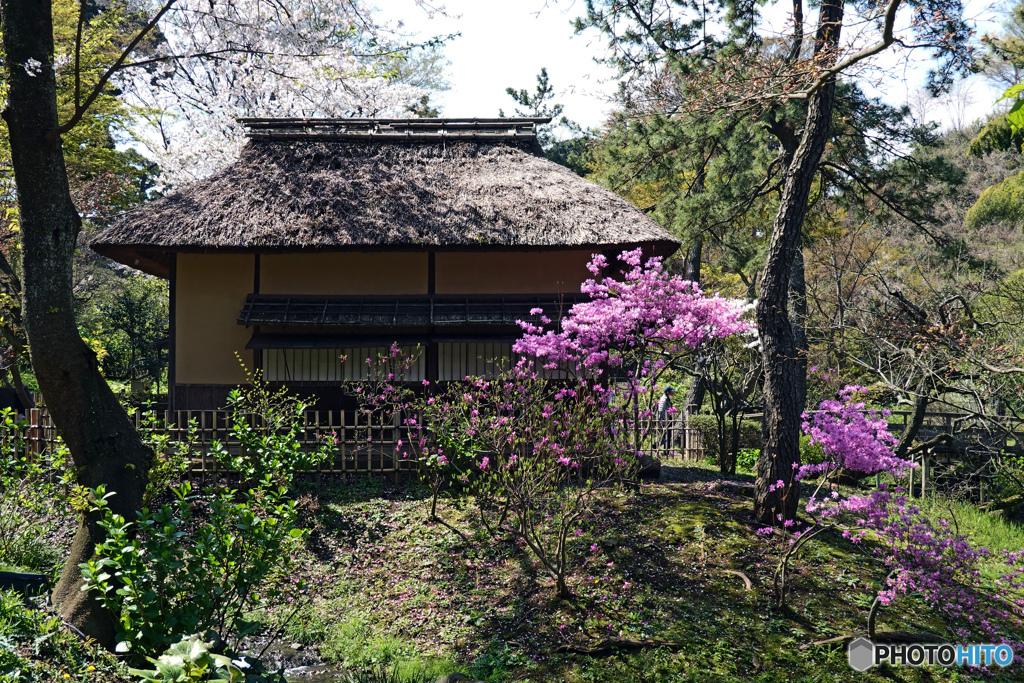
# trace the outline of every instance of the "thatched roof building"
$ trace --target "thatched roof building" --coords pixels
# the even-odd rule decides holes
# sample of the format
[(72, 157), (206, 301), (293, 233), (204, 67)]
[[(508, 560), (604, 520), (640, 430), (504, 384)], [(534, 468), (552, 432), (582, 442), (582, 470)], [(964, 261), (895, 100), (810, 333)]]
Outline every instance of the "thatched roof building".
[(389, 250), (618, 249), (640, 245), (655, 254), (671, 254), (680, 244), (671, 234), (619, 196), (546, 159), (532, 129), (540, 119), (506, 119), (294, 120), (246, 119), (250, 139), (237, 162), (217, 174), (130, 213), (91, 242), (92, 249), (115, 260), (166, 277), (172, 252)]
[(641, 246), (648, 255), (668, 255), (680, 246), (675, 238), (623, 199), (544, 158), (533, 127), (546, 119), (370, 119), (312, 120), (247, 119), (250, 139), (237, 162), (220, 173), (133, 211), (92, 240), (92, 249), (116, 260), (170, 280), (170, 399), (174, 409), (218, 408), (231, 387), (246, 381), (246, 370), (261, 369), (265, 379), (308, 388), (326, 405), (345, 405), (337, 383), (364, 378), (365, 362), (379, 347), (394, 342), (419, 348), (422, 357), (414, 375), (434, 382), (493, 372), (496, 360), (511, 355), (511, 342), (521, 334), (515, 321), (529, 318), (538, 307), (554, 318), (578, 296), (591, 254)]

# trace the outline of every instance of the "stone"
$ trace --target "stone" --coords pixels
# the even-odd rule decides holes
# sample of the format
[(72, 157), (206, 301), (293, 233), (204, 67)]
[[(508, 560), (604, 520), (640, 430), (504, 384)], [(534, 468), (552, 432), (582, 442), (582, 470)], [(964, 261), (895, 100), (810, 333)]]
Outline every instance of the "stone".
[(470, 683), (486, 683), (478, 680), (470, 680), (469, 676), (459, 672), (452, 672), (454, 673), (439, 677), (434, 683), (460, 683), (467, 680)]
[(715, 487), (715, 491), (727, 494), (750, 498), (754, 498), (754, 484), (745, 482), (730, 480), (721, 480)]

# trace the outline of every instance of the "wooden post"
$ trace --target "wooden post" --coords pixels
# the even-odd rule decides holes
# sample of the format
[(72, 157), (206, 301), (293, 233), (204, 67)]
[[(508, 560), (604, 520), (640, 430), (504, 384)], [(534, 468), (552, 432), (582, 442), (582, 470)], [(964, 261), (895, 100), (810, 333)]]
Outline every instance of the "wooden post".
[(30, 454), (34, 455), (40, 453), (41, 431), (40, 423), (41, 419), (41, 412), (39, 408), (32, 408), (29, 412), (29, 446), (27, 455)]
[(199, 437), (201, 453), (201, 460), (202, 464), (201, 473), (201, 485), (204, 489), (207, 485), (207, 443), (205, 427), (206, 425), (205, 411), (200, 411), (199, 419)]
[(908, 477), (909, 477), (907, 490), (910, 497), (914, 497), (914, 473), (917, 468), (912, 466), (909, 470)]
[(922, 465), (921, 488), (921, 497), (922, 499), (926, 497), (926, 491), (929, 475), (929, 454), (926, 450), (922, 455)]

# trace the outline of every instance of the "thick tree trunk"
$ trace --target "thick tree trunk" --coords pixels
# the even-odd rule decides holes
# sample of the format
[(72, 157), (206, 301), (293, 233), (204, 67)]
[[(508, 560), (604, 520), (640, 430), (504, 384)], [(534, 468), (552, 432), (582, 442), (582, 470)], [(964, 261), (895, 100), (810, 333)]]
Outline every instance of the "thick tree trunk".
[[(699, 412), (704, 400), (706, 389), (706, 363), (698, 360), (695, 367), (696, 371), (689, 387), (683, 406), (685, 420)], [(703, 238), (698, 238), (688, 249), (686, 264), (685, 279), (699, 283), (701, 274), (701, 268), (703, 244)]]
[(699, 237), (689, 248), (687, 254), (684, 279), (700, 283), (703, 239)]
[(790, 276), (789, 291), (789, 317), (797, 352), (797, 362), (800, 367), (797, 373), (797, 401), (801, 414), (806, 409), (807, 389), (808, 343), (806, 333), (807, 302), (805, 272), (805, 264), (802, 249), (802, 245), (799, 241), (794, 252)]
[[(116, 493), (109, 502), (113, 511), (131, 519), (142, 502), (151, 455), (99, 372), (95, 355), (78, 335), (72, 300), (72, 258), (81, 221), (71, 199), (61, 142), (46, 143), (46, 135), (58, 127), (55, 75), (51, 67), (54, 46), (50, 0), (1, 0), (0, 17), (5, 55), (4, 64), (9, 91), (8, 105), (3, 115), (7, 123), (18, 198), (22, 236), (23, 318), (35, 375), (54, 421), (70, 451), (81, 485), (91, 488), (101, 485)], [(108, 647), (113, 643), (114, 623), (91, 594), (80, 591), (81, 575), (78, 564), (90, 558), (103, 532), (91, 519), (82, 521), (52, 598), (66, 620)]]
[(902, 459), (906, 458), (907, 453), (917, 436), (924, 421), (930, 401), (928, 390), (927, 374), (925, 374), (917, 384), (913, 412), (911, 418), (906, 425), (894, 453), (895, 457)]
[[(796, 517), (799, 501), (799, 483), (794, 479), (800, 463), (799, 430), (803, 408), (799, 388), (807, 379), (788, 310), (791, 274), (814, 177), (828, 139), (835, 96), (835, 80), (831, 79), (811, 96), (803, 134), (792, 161), (786, 169), (780, 207), (775, 220), (761, 281), (756, 313), (757, 326), (762, 344), (764, 363), (764, 400), (763, 447), (758, 463), (755, 490), (754, 514), (759, 523), (773, 525)], [(825, 0), (821, 6), (815, 54), (838, 44), (843, 10), (842, 0)]]

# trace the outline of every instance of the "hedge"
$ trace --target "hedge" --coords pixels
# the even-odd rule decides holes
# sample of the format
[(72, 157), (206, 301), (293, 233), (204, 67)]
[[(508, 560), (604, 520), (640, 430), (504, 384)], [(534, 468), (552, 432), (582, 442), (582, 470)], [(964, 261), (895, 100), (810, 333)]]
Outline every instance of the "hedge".
[[(717, 461), (718, 455), (718, 428), (715, 416), (711, 415), (696, 415), (689, 418), (689, 429), (698, 431), (703, 437), (705, 453), (706, 457)], [(740, 420), (739, 425), (740, 434), (739, 443), (739, 448), (761, 448), (761, 420)], [(731, 418), (727, 418), (726, 424), (727, 434), (727, 445), (731, 443)]]

